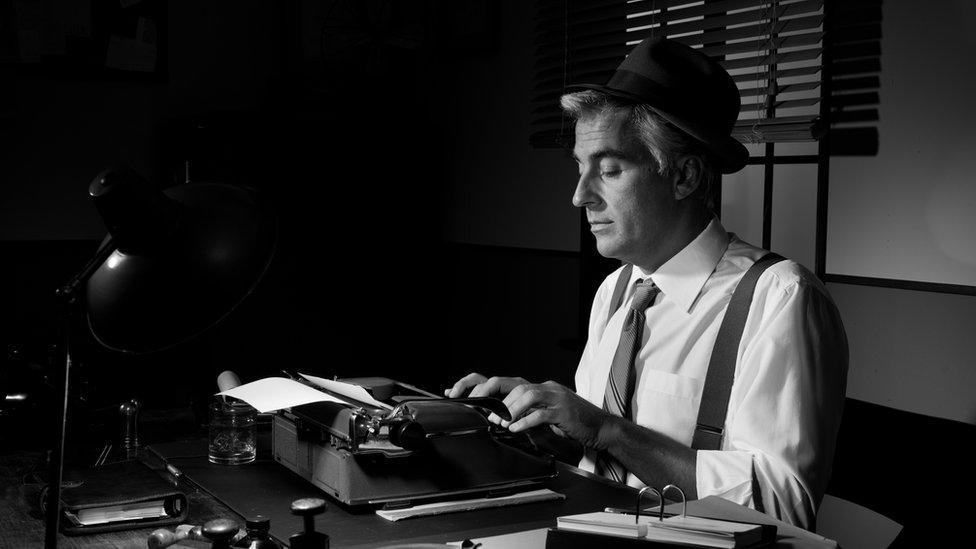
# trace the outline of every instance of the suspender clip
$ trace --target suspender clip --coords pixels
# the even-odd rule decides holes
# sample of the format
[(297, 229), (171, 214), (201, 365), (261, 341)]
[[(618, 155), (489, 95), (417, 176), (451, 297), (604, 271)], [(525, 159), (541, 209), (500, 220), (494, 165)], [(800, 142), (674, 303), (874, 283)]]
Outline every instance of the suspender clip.
[(722, 441), (724, 429), (698, 423), (696, 427), (693, 439), (692, 448), (700, 450), (720, 450)]
[(716, 435), (720, 437), (723, 435), (724, 429), (711, 426), (700, 423), (696, 424), (696, 431), (700, 431), (710, 435)]

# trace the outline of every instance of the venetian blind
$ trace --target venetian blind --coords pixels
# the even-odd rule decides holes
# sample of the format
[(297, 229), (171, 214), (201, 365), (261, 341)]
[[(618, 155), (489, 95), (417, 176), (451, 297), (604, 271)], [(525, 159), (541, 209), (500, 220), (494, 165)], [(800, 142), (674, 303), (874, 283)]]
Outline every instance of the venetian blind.
[(821, 59), (824, 35), (823, 0), (721, 0), (690, 2), (685, 0), (538, 0), (535, 33), (536, 58), (532, 86), (530, 144), (536, 147), (565, 146), (571, 138), (572, 127), (559, 110), (558, 99), (567, 85), (582, 82), (604, 83), (635, 43), (647, 37), (667, 37), (702, 50), (717, 60), (729, 71), (740, 90), (742, 105), (733, 136), (746, 143), (816, 140), (826, 130), (819, 117), (821, 94)]

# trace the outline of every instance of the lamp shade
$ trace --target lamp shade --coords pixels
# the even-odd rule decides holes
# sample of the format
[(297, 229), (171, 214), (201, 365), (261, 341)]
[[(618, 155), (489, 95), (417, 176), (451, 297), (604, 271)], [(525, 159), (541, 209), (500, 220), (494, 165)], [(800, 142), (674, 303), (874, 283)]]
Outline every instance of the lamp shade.
[(215, 324), (232, 311), (255, 287), (269, 266), (276, 245), (277, 227), (273, 214), (258, 201), (255, 193), (247, 189), (219, 183), (191, 183), (159, 191), (131, 170), (115, 169), (100, 173), (90, 187), (90, 194), (111, 233), (102, 246), (116, 247), (88, 279), (86, 292), (89, 325), (94, 336), (102, 345), (113, 350), (137, 354), (163, 350), (189, 340)]

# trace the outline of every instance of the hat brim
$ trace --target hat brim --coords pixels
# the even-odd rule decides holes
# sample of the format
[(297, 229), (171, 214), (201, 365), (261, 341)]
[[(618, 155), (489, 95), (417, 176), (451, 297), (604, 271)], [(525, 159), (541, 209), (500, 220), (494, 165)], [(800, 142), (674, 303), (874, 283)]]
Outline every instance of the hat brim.
[(566, 87), (567, 91), (595, 90), (629, 102), (645, 104), (667, 121), (704, 145), (717, 161), (719, 170), (724, 174), (735, 173), (744, 167), (749, 157), (749, 153), (745, 146), (730, 135), (722, 134), (702, 125), (664, 110), (649, 102), (643, 97), (603, 85), (591, 84), (574, 84)]

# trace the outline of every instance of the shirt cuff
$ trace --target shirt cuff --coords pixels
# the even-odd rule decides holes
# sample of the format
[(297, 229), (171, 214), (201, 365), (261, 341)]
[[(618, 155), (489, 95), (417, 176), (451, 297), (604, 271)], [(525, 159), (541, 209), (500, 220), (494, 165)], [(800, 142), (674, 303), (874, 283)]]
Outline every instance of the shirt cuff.
[(699, 498), (715, 495), (742, 505), (753, 507), (753, 457), (751, 452), (745, 451), (726, 451), (698, 450), (696, 457), (696, 485)]

